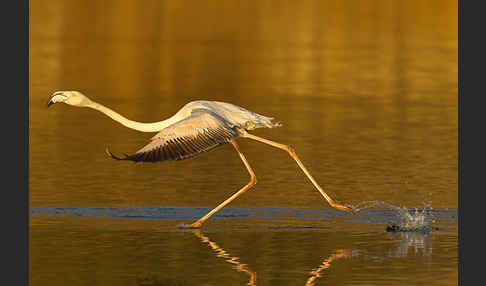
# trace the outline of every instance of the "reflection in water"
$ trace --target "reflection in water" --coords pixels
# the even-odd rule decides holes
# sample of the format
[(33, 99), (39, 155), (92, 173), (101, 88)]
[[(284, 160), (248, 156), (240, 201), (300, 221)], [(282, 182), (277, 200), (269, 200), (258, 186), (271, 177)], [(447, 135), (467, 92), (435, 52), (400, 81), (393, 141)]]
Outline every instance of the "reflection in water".
[[(372, 254), (368, 251), (364, 249), (354, 249), (353, 252), (352, 257), (362, 257), (374, 261), (383, 261), (388, 258), (405, 258), (411, 255), (423, 257), (431, 257), (433, 248), (429, 240), (430, 232), (391, 232), (387, 234), (387, 242), (390, 239), (395, 240), (399, 240), (396, 245), (394, 242), (387, 250), (383, 251), (380, 255)], [(408, 249), (413, 248), (413, 253), (410, 253)]]
[(332, 255), (325, 259), (317, 268), (313, 269), (310, 273), (311, 277), (308, 278), (305, 285), (308, 286), (314, 285), (317, 278), (321, 277), (321, 272), (324, 270), (329, 268), (334, 260), (341, 258), (345, 258), (349, 257), (351, 253), (351, 249), (340, 249), (335, 251)]
[[(330, 229), (309, 227), (309, 222), (297, 220), (293, 222), (307, 228), (283, 227), (279, 220), (261, 220), (256, 229), (252, 223), (236, 230), (224, 220), (215, 220), (216, 227), (209, 233), (200, 230), (182, 231), (173, 228), (171, 221), (134, 218), (33, 216), (31, 226), (31, 254), (32, 285), (138, 285), (142, 286), (183, 285), (319, 285), (324, 284), (337, 285), (448, 285), (457, 277), (457, 232), (448, 227), (427, 234), (415, 233), (388, 233), (383, 230), (373, 230), (372, 224), (362, 223), (355, 224), (342, 222), (335, 228)], [(161, 221), (167, 224), (161, 226)]]
[(393, 250), (393, 249), (390, 250), (388, 255), (391, 257), (407, 257), (410, 247), (413, 247), (415, 255), (428, 256), (432, 255), (432, 246), (427, 244), (429, 237), (429, 232), (399, 232), (397, 233), (391, 233), (392, 238), (400, 238), (401, 242), (397, 248)]
[[(219, 246), (219, 245), (212, 241), (206, 236), (198, 229), (195, 229), (190, 231), (199, 238), (202, 242), (207, 244), (217, 253), (217, 257), (221, 257), (226, 259), (226, 262), (233, 264), (235, 269), (240, 272), (243, 272), (249, 275), (249, 280), (247, 285), (251, 286), (256, 285), (257, 273), (251, 270), (248, 265), (244, 264), (239, 261), (239, 257), (230, 255), (230, 254)], [(321, 272), (330, 267), (332, 262), (337, 259), (349, 257), (352, 252), (350, 249), (337, 249), (333, 254), (328, 257), (324, 259), (320, 265), (309, 272), (310, 277), (307, 280), (305, 284), (306, 286), (310, 286), (314, 285), (316, 280), (321, 277)]]
[[(390, 248), (388, 252), (384, 252), (382, 256), (366, 254), (368, 252), (364, 249), (336, 249), (331, 255), (327, 257), (316, 267), (309, 272), (309, 277), (304, 284), (307, 286), (315, 285), (317, 279), (321, 277), (324, 270), (329, 269), (334, 261), (341, 258), (360, 257), (358, 256), (376, 261), (382, 261), (387, 258), (403, 258), (409, 255), (408, 249), (413, 246), (415, 255), (428, 256), (432, 255), (432, 247), (427, 245), (429, 233), (411, 232), (402, 232), (398, 233), (392, 233), (390, 238), (394, 239), (398, 237), (402, 240), (397, 247)], [(190, 231), (204, 243), (208, 244), (216, 253), (217, 257), (225, 258), (225, 261), (234, 265), (233, 268), (240, 272), (243, 272), (250, 276), (247, 285), (257, 285), (257, 273), (250, 269), (249, 265), (239, 262), (240, 258), (232, 255), (218, 245), (216, 242), (212, 241), (198, 229)]]
[(199, 230), (195, 229), (191, 231), (195, 235), (204, 243), (206, 243), (217, 253), (217, 257), (225, 258), (228, 263), (234, 264), (234, 267), (237, 271), (246, 273), (250, 276), (247, 285), (251, 286), (256, 285), (256, 281), (257, 277), (256, 272), (250, 270), (246, 264), (239, 262), (239, 257), (232, 256), (227, 252), (219, 246), (219, 245), (212, 241)]

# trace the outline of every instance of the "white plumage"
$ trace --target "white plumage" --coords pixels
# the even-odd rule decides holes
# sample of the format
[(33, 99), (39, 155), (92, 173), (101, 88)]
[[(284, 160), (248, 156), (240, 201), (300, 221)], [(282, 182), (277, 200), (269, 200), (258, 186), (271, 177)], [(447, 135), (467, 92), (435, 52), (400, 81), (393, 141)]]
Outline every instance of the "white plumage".
[(181, 112), (186, 113), (186, 110), (204, 109), (212, 111), (220, 116), (229, 124), (248, 130), (265, 127), (268, 128), (280, 127), (282, 125), (278, 123), (272, 123), (273, 117), (267, 117), (241, 107), (230, 103), (214, 101), (193, 101), (185, 105), (178, 113)]
[(281, 124), (271, 122), (273, 118), (261, 115), (238, 106), (229, 103), (213, 101), (192, 101), (185, 105), (173, 116), (159, 123), (161, 130), (152, 138), (150, 143), (132, 155), (128, 155), (123, 158), (117, 157), (107, 150), (111, 157), (120, 160), (131, 160), (137, 162), (153, 162), (169, 160), (181, 160), (193, 157), (201, 153), (209, 151), (230, 141), (242, 135), (247, 131), (257, 128), (272, 128), (281, 126)]

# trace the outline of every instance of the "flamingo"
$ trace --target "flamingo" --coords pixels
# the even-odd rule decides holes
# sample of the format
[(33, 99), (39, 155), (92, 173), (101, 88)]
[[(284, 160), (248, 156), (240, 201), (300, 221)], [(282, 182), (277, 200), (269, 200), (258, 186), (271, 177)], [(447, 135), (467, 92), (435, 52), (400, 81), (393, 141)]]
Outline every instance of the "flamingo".
[(253, 135), (249, 131), (259, 128), (273, 128), (282, 126), (281, 124), (272, 122), (273, 118), (261, 115), (230, 103), (202, 100), (192, 101), (188, 103), (172, 116), (165, 120), (152, 123), (143, 123), (130, 120), (109, 108), (90, 99), (80, 91), (56, 91), (50, 97), (46, 105), (48, 107), (56, 103), (64, 103), (72, 106), (92, 108), (106, 115), (117, 122), (129, 128), (143, 132), (158, 132), (151, 139), (149, 143), (135, 153), (121, 157), (116, 156), (106, 148), (107, 154), (112, 158), (118, 160), (125, 160), (137, 162), (156, 162), (168, 160), (184, 160), (214, 149), (227, 143), (231, 143), (238, 154), (250, 175), (250, 181), (235, 193), (192, 224), (183, 226), (189, 228), (200, 228), (205, 221), (232, 201), (247, 191), (257, 183), (257, 178), (251, 166), (237, 144), (236, 139), (241, 137), (255, 140), (286, 151), (297, 163), (303, 172), (329, 204), (334, 208), (348, 212), (354, 212), (353, 206), (340, 203), (332, 199), (321, 187), (312, 176), (297, 155), (294, 149), (290, 146)]

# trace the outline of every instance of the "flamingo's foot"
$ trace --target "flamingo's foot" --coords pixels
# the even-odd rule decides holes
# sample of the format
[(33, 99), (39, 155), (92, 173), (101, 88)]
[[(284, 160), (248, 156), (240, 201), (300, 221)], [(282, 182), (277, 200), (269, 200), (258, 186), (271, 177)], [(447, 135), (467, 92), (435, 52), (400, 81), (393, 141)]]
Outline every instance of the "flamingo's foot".
[(357, 208), (351, 205), (346, 205), (335, 202), (334, 202), (330, 204), (332, 205), (331, 206), (337, 209), (353, 214), (357, 212)]

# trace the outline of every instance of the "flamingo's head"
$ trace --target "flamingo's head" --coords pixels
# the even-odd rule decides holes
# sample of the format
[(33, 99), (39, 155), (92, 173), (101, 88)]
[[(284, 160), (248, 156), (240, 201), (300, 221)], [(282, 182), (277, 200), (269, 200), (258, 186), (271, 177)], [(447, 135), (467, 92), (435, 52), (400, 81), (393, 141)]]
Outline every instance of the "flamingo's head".
[(53, 104), (61, 102), (65, 103), (69, 105), (80, 107), (85, 107), (89, 105), (92, 101), (90, 99), (80, 92), (76, 91), (57, 91), (52, 94), (47, 103), (47, 107), (51, 106)]

